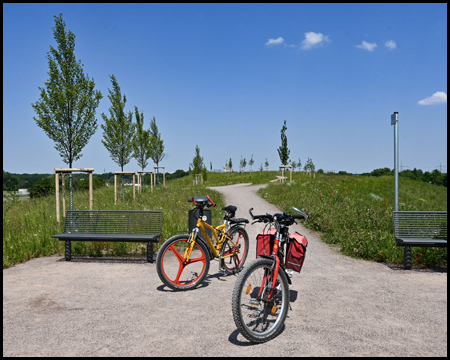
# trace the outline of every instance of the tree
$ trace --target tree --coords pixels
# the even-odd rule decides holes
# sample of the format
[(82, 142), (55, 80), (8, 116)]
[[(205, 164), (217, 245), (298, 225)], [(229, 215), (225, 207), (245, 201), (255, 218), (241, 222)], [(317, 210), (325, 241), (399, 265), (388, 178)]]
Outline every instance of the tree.
[(295, 171), (296, 166), (297, 168), (297, 164), (294, 160), (291, 164), (293, 172), (294, 171)]
[[(151, 145), (150, 156), (158, 168), (160, 162), (164, 159), (165, 155), (164, 150), (165, 147), (161, 138), (161, 134), (159, 133), (158, 128), (156, 124), (156, 120), (155, 115), (150, 124), (150, 141)], [(157, 173), (160, 171), (157, 169)]]
[(20, 181), (19, 177), (3, 170), (3, 190), (10, 191), (16, 191), (18, 190), (19, 182)]
[(228, 165), (228, 166), (231, 172), (232, 170), (232, 159), (230, 158)]
[[(51, 46), (47, 56), (49, 67), (49, 78), (45, 83), (45, 88), (39, 87), (40, 93), (40, 99), (31, 105), (39, 117), (32, 117), (37, 125), (42, 128), (49, 138), (55, 142), (55, 148), (59, 153), (65, 163), (72, 169), (73, 162), (81, 158), (81, 152), (97, 129), (97, 121), (95, 117), (96, 109), (103, 96), (100, 91), (94, 90), (95, 84), (84, 72), (80, 59), (77, 63), (74, 52), (75, 46), (75, 36), (70, 30), (66, 32), (66, 25), (60, 12), (59, 16), (55, 16), (55, 25), (53, 29), (54, 37), (58, 45), (56, 49)], [(70, 203), (72, 209), (72, 191), (70, 191)], [(72, 173), (70, 173), (70, 184), (72, 184)]]
[(304, 165), (304, 170), (307, 171), (314, 172), (315, 170), (315, 166), (312, 161), (313, 160), (308, 157), (308, 159), (305, 166)]
[(212, 162), (210, 162), (210, 171), (212, 172), (213, 171)]
[(263, 164), (261, 163), (259, 170), (261, 175), (262, 175), (263, 169)]
[(243, 159), (241, 154), (240, 167), (240, 171), (241, 173), (244, 169), (246, 165), (246, 161), (244, 157)]
[(116, 78), (114, 75), (110, 75), (113, 89), (112, 90), (108, 89), (109, 93), (108, 97), (111, 102), (111, 106), (109, 110), (110, 115), (109, 119), (103, 112), (101, 115), (105, 123), (100, 125), (104, 132), (102, 142), (106, 148), (110, 153), (110, 155), (114, 162), (118, 164), (123, 172), (123, 167), (129, 163), (133, 150), (133, 140), (135, 129), (135, 125), (133, 122), (133, 115), (131, 111), (126, 114), (124, 109), (127, 101), (126, 96), (121, 94), (121, 90)]
[(267, 157), (265, 161), (266, 172), (268, 172), (269, 163)]
[[(109, 152), (112, 160), (120, 166), (122, 172), (125, 165), (128, 164), (131, 158), (133, 150), (133, 140), (135, 129), (135, 125), (133, 122), (133, 115), (131, 111), (126, 114), (124, 109), (127, 101), (126, 96), (121, 94), (121, 90), (116, 78), (114, 75), (110, 75), (113, 89), (108, 89), (109, 94), (108, 97), (111, 102), (111, 107), (109, 108), (110, 118), (108, 118), (103, 112), (101, 115), (105, 123), (100, 125), (104, 132), (102, 142)], [(124, 200), (124, 193), (123, 174), (122, 177), (122, 194)]]
[(133, 152), (133, 156), (137, 161), (139, 168), (140, 166), (143, 172), (148, 164), (148, 160), (151, 155), (151, 151), (150, 134), (149, 130), (144, 130), (143, 127), (144, 120), (144, 116), (142, 112), (140, 113), (137, 107), (135, 105), (136, 129), (136, 133), (132, 141)]
[(246, 159), (244, 157), (243, 162), (243, 169), (245, 173), (245, 170), (247, 163)]
[(49, 177), (37, 180), (33, 185), (29, 188), (30, 198), (34, 198), (46, 196), (52, 193), (55, 193), (55, 179), (54, 175)]
[(301, 160), (299, 157), (297, 165), (298, 171), (301, 171)]
[(203, 162), (203, 157), (201, 157), (200, 153), (200, 149), (197, 144), (195, 148), (195, 155), (193, 159), (193, 161), (189, 166), (192, 170), (192, 174), (195, 178), (196, 173), (197, 174), (203, 173), (203, 177), (204, 175), (204, 174), (203, 170), (206, 169), (206, 168)]
[(284, 166), (288, 165), (290, 151), (287, 146), (287, 137), (285, 133), (287, 129), (286, 124), (286, 120), (284, 120), (284, 124), (281, 130), (281, 145), (278, 149), (278, 153), (282, 164)]
[(251, 168), (251, 170), (250, 170), (252, 173), (252, 167), (254, 163), (253, 155), (253, 153), (249, 162), (249, 164)]
[(150, 144), (150, 134), (149, 130), (143, 130), (144, 117), (143, 112), (139, 113), (138, 109), (135, 105), (136, 128), (136, 132), (132, 141), (133, 152), (133, 156), (137, 161), (138, 165), (143, 172), (148, 164), (148, 160), (150, 157)]

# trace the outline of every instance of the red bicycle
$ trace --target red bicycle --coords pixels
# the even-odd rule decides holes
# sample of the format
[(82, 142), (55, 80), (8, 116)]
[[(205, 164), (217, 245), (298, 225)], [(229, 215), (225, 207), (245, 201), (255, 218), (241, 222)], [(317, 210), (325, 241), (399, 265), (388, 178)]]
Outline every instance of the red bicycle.
[(257, 259), (251, 262), (240, 274), (235, 284), (232, 299), (232, 311), (235, 324), (245, 338), (255, 343), (261, 343), (273, 339), (281, 330), (287, 316), (289, 305), (289, 285), (291, 281), (292, 271), (300, 272), (303, 264), (307, 243), (306, 238), (298, 233), (289, 233), (289, 226), (296, 223), (295, 219), (308, 219), (308, 215), (294, 207), (292, 208), (300, 214), (296, 215), (285, 213), (258, 215), (252, 215), (252, 207), (249, 212), (255, 222), (263, 222), (267, 224), (264, 230), (257, 238)]

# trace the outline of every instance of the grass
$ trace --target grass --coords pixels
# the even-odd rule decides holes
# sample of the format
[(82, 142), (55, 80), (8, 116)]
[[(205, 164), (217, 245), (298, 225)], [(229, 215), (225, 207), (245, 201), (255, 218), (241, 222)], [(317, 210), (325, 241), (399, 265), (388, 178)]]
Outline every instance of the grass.
[[(63, 217), (59, 226), (56, 221), (56, 202), (55, 195), (27, 201), (7, 202), (3, 204), (3, 268), (38, 257), (64, 253), (64, 242), (51, 237), (51, 235), (62, 233), (64, 228), (64, 222)], [(218, 225), (221, 221), (224, 212), (220, 209), (224, 206), (221, 194), (201, 186), (189, 186), (171, 185), (164, 188), (158, 185), (151, 194), (149, 186), (143, 194), (136, 193), (136, 199), (133, 200), (132, 190), (130, 186), (125, 187), (125, 200), (114, 204), (114, 192), (113, 187), (104, 187), (94, 191), (94, 210), (163, 210), (163, 220), (160, 244), (178, 232), (188, 230), (187, 212), (192, 208), (192, 203), (188, 203), (187, 199), (193, 196), (202, 196), (208, 194), (218, 206), (212, 209), (213, 225)], [(78, 242), (72, 242), (72, 252), (74, 256), (80, 255), (101, 256), (127, 256), (146, 255), (146, 244), (135, 243), (95, 242)], [(74, 192), (74, 209), (85, 210), (89, 209), (89, 191)], [(68, 206), (68, 195), (65, 204)]]
[[(321, 237), (325, 242), (339, 247), (344, 254), (373, 261), (403, 264), (403, 248), (395, 245), (392, 215), (394, 204), (394, 178), (390, 176), (378, 177), (325, 175), (317, 174), (315, 179), (301, 173), (293, 173), (293, 183), (283, 185), (276, 182), (258, 192), (261, 196), (284, 211), (290, 211), (293, 205), (310, 214), (310, 220), (304, 223), (308, 228), (321, 232)], [(209, 194), (218, 206), (212, 210), (213, 225), (220, 224), (224, 212), (220, 210), (224, 205), (221, 194), (204, 187), (209, 186), (220, 186), (241, 183), (266, 184), (280, 175), (278, 171), (264, 172), (255, 171), (244, 173), (208, 173), (204, 185), (192, 185), (193, 178), (190, 176), (165, 182), (167, 187), (156, 186), (152, 195), (148, 186), (143, 194), (137, 193), (134, 201), (131, 187), (126, 186), (125, 200), (114, 204), (114, 192), (111, 186), (94, 190), (94, 210), (163, 210), (163, 220), (160, 244), (178, 232), (188, 229), (187, 213), (193, 206), (186, 201), (189, 197)], [(63, 219), (59, 226), (56, 222), (56, 201), (54, 196), (24, 201), (8, 200), (3, 202), (3, 268), (37, 257), (64, 253), (64, 242), (50, 237), (63, 231)], [(400, 178), (399, 210), (447, 210), (447, 188), (407, 179)], [(91, 242), (72, 242), (73, 255), (107, 256), (130, 256), (145, 255), (146, 245), (137, 243)], [(414, 266), (447, 266), (447, 248), (413, 248)], [(89, 209), (89, 191), (74, 192), (74, 209)]]
[[(403, 264), (404, 258), (403, 252), (404, 248), (395, 246), (392, 212), (394, 208), (394, 176), (373, 177), (357, 176), (331, 176), (316, 174), (316, 179), (312, 179), (307, 176), (297, 175), (291, 185), (270, 184), (267, 188), (259, 190), (260, 195), (268, 201), (274, 204), (283, 211), (292, 212), (292, 205), (309, 214), (311, 219), (303, 223), (307, 228), (322, 232), (321, 238), (326, 242), (338, 246), (343, 254), (372, 261)], [(415, 211), (438, 210), (447, 211), (447, 188), (407, 179), (400, 178), (399, 189), (399, 210)], [(447, 266), (447, 248), (413, 247), (413, 266)]]
[[(206, 181), (204, 181), (204, 186), (222, 186), (235, 184), (240, 183), (244, 183), (263, 184), (275, 179), (277, 175), (281, 175), (279, 171), (264, 171), (262, 172), (258, 171), (248, 172), (243, 173), (235, 172), (228, 173), (216, 172), (208, 172)], [(182, 178), (171, 180), (169, 184), (186, 185), (184, 186), (193, 185), (193, 176), (187, 176)]]

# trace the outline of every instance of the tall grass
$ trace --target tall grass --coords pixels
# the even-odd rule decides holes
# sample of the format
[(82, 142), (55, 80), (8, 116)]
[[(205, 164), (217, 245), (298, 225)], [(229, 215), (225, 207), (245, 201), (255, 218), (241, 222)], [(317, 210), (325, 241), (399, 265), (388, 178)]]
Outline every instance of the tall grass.
[[(208, 172), (206, 180), (203, 185), (206, 186), (222, 186), (235, 184), (242, 183), (263, 184), (275, 179), (277, 175), (281, 175), (279, 171), (265, 171), (261, 172), (259, 171), (249, 171), (241, 173), (237, 172), (231, 172), (227, 173), (219, 172)], [(187, 176), (177, 179), (171, 180), (169, 184), (186, 185), (184, 186), (193, 185), (193, 176)]]
[[(32, 199), (25, 201), (7, 201), (3, 203), (3, 268), (37, 257), (64, 253), (64, 243), (55, 238), (51, 238), (51, 235), (62, 233), (64, 228), (64, 220), (62, 216), (60, 226), (56, 221), (56, 203), (55, 194), (44, 198)], [(201, 186), (182, 186), (173, 184), (166, 187), (156, 186), (152, 194), (148, 186), (143, 193), (136, 193), (136, 199), (133, 200), (132, 187), (125, 186), (125, 201), (121, 201), (122, 195), (116, 205), (114, 201), (114, 192), (113, 187), (104, 187), (94, 191), (94, 210), (163, 210), (162, 230), (160, 244), (178, 232), (188, 230), (188, 210), (192, 209), (192, 204), (187, 201), (191, 196), (202, 196), (209, 194), (218, 207), (212, 209), (212, 217), (213, 225), (219, 225), (224, 212), (220, 210), (224, 205), (221, 194)], [(73, 255), (87, 254), (93, 256), (113, 255), (120, 256), (141, 254), (145, 256), (146, 246), (139, 243), (91, 242), (77, 242), (72, 242)], [(74, 209), (83, 210), (89, 210), (89, 193), (85, 191), (76, 191), (74, 195)], [(68, 208), (68, 198), (65, 204)]]
[[(316, 174), (316, 180), (304, 175), (297, 175), (291, 185), (272, 184), (258, 192), (261, 196), (278, 207), (283, 211), (291, 212), (292, 205), (306, 212), (311, 218), (303, 224), (308, 228), (320, 231), (325, 242), (339, 246), (343, 253), (350, 256), (375, 261), (403, 264), (403, 247), (397, 247), (395, 243), (392, 213), (394, 209), (394, 180), (393, 176), (374, 177), (352, 176), (331, 176)], [(437, 211), (447, 211), (447, 188), (407, 179), (400, 178), (399, 189), (399, 210), (418, 211), (432, 210)], [(413, 247), (413, 266), (447, 266), (447, 248)]]
[[(304, 223), (308, 228), (322, 232), (322, 240), (340, 247), (343, 254), (374, 261), (403, 264), (403, 248), (395, 246), (392, 212), (394, 208), (394, 180), (392, 176), (377, 177), (325, 175), (317, 174), (315, 179), (303, 173), (294, 173), (292, 184), (281, 185), (276, 182), (258, 192), (261, 196), (284, 211), (290, 212), (293, 205), (310, 214), (310, 220)], [(136, 200), (132, 194), (132, 187), (126, 185), (125, 202), (120, 199), (114, 205), (114, 191), (111, 186), (94, 190), (94, 210), (163, 210), (163, 220), (160, 244), (178, 232), (188, 230), (187, 212), (193, 207), (186, 200), (193, 196), (209, 194), (218, 205), (212, 211), (214, 225), (220, 224), (223, 213), (220, 209), (224, 206), (222, 195), (205, 187), (227, 185), (239, 183), (267, 183), (281, 174), (277, 171), (265, 172), (254, 171), (243, 173), (209, 173), (204, 185), (192, 186), (192, 176), (166, 181), (166, 187), (157, 186), (151, 194), (149, 185), (142, 194), (136, 192)], [(55, 194), (48, 197), (23, 201), (3, 201), (3, 268), (37, 257), (64, 253), (64, 243), (50, 236), (63, 232), (64, 224), (63, 217), (60, 226), (56, 222)], [(447, 210), (447, 192), (446, 188), (404, 178), (400, 178), (399, 210)], [(125, 256), (145, 255), (146, 247), (138, 243), (92, 242), (72, 242), (73, 255), (101, 256), (106, 255)], [(413, 266), (447, 266), (447, 248), (413, 248)], [(89, 192), (77, 190), (74, 194), (74, 209), (89, 210)]]

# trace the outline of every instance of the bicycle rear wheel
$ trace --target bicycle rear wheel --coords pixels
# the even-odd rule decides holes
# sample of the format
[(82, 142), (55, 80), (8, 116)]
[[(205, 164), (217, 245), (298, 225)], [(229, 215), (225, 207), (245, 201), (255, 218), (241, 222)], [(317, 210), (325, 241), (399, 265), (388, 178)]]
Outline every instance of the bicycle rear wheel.
[(228, 275), (234, 274), (242, 270), (243, 267), (248, 254), (249, 243), (249, 239), (248, 235), (246, 231), (243, 227), (237, 227), (231, 228), (227, 234), (231, 239), (233, 241), (226, 240), (222, 247), (220, 255), (220, 268), (224, 270)]
[(190, 290), (200, 285), (208, 273), (210, 264), (209, 254), (203, 243), (197, 240), (194, 245), (188, 262), (184, 264), (184, 256), (185, 250), (188, 245), (189, 235), (179, 235), (171, 238), (166, 241), (159, 250), (156, 261), (156, 268), (159, 277), (164, 284), (174, 290)]
[(263, 258), (259, 258), (251, 262), (241, 273), (235, 285), (232, 298), (232, 311), (234, 320), (236, 325), (243, 336), (252, 342), (257, 343), (262, 343), (273, 339), (281, 330), (288, 312), (289, 300), (289, 293), (288, 282), (285, 273), (281, 270), (279, 271), (275, 291), (271, 293), (273, 276), (273, 260)]

